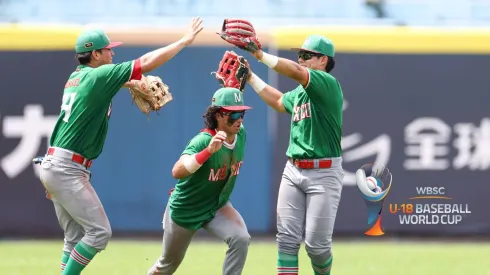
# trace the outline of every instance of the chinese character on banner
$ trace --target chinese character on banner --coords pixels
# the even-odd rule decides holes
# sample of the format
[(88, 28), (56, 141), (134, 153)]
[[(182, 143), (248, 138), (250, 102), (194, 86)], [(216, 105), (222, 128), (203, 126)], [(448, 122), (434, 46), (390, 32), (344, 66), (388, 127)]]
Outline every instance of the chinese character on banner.
[[(353, 162), (364, 159), (371, 159), (374, 155), (374, 162), (386, 164), (388, 163), (391, 151), (391, 140), (390, 136), (386, 134), (382, 134), (368, 142), (361, 144), (362, 136), (360, 133), (355, 133), (341, 138), (341, 145), (343, 152), (342, 156), (344, 162)], [(344, 169), (345, 175), (342, 183), (347, 186), (349, 185), (354, 186), (356, 185), (356, 177), (355, 172), (350, 172)], [(344, 112), (348, 105), (346, 101), (344, 101)]]
[(453, 167), (456, 169), (460, 169), (467, 167), (471, 170), (485, 170), (490, 168), (490, 118), (483, 118), (479, 127), (471, 123), (459, 123), (454, 126), (454, 130), (457, 137), (453, 142), (453, 146), (457, 149), (457, 154), (453, 161)]
[(29, 165), (38, 152), (41, 145), (42, 138), (47, 137), (48, 139), (56, 122), (57, 116), (44, 116), (43, 106), (39, 105), (26, 105), (24, 109), (24, 116), (7, 116), (3, 118), (3, 135), (8, 138), (20, 138), (18, 145), (8, 154), (1, 159), (0, 164), (6, 175), (11, 179), (15, 178), (25, 170)]
[(408, 145), (405, 149), (406, 156), (411, 157), (404, 162), (405, 169), (410, 170), (443, 170), (449, 168), (449, 161), (445, 158), (449, 153), (448, 143), (451, 135), (451, 129), (445, 122), (438, 118), (428, 117), (423, 117), (415, 120), (405, 127), (405, 140)]
[[(374, 162), (383, 164), (388, 163), (391, 151), (391, 138), (386, 134), (382, 134), (370, 141), (360, 145), (355, 148), (350, 148), (361, 142), (362, 134), (356, 133), (342, 138), (342, 149), (345, 150), (343, 154), (343, 161), (348, 162), (352, 162), (364, 159), (371, 159), (369, 158), (375, 155)], [(345, 174), (343, 182), (344, 182), (344, 185), (356, 185), (356, 177), (355, 173), (344, 170)]]

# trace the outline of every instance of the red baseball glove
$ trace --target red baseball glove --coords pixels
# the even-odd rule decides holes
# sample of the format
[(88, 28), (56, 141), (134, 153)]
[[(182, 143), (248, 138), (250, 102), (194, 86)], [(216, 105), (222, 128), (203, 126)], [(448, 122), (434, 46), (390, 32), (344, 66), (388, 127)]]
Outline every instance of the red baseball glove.
[(245, 64), (245, 60), (242, 56), (238, 56), (237, 54), (232, 51), (226, 51), (221, 61), (220, 61), (218, 70), (216, 73), (216, 78), (221, 86), (235, 88), (243, 91), (249, 75), (249, 69)]
[(256, 36), (255, 30), (253, 26), (249, 21), (240, 19), (225, 19), (223, 23), (222, 28), (220, 33), (218, 33), (222, 39), (231, 44), (236, 46), (241, 49), (253, 53), (258, 50), (262, 50), (262, 47)]

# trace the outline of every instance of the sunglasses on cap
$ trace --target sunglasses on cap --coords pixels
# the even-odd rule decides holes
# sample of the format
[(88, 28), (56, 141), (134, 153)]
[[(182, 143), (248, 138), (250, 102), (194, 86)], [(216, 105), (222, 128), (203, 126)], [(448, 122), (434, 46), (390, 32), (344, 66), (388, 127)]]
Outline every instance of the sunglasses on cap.
[(228, 116), (233, 120), (237, 120), (241, 118), (243, 119), (245, 114), (245, 111), (240, 111), (242, 112), (224, 112), (221, 114)]
[(324, 56), (323, 54), (310, 52), (302, 50), (298, 52), (298, 58), (301, 59), (306, 60), (304, 61), (311, 59), (313, 57), (320, 57)]

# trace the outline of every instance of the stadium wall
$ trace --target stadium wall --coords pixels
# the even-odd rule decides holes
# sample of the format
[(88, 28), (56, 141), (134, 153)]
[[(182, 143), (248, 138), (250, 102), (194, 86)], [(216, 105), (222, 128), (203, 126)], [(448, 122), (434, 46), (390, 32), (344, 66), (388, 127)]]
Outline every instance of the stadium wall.
[[(444, 32), (437, 30), (389, 29), (288, 29), (259, 34), (266, 50), (294, 60), (294, 54), (286, 49), (301, 44), (309, 33), (324, 33), (334, 40), (338, 51), (335, 75), (343, 86), (346, 101), (343, 145), (346, 175), (336, 229), (337, 234), (360, 235), (366, 228), (366, 209), (352, 181), (352, 173), (363, 164), (376, 160), (386, 161), (394, 176), (393, 188), (385, 203), (416, 203), (408, 199), (417, 195), (416, 186), (443, 186), (453, 203), (468, 204), (470, 211), (459, 225), (400, 225), (398, 214), (391, 214), (385, 208), (383, 224), (387, 234), (485, 234), (490, 227), (485, 208), (490, 153), (483, 137), (490, 137), (488, 107), (490, 80), (484, 72), (489, 60), (490, 40), (485, 32)], [(165, 66), (153, 72), (169, 84), (174, 101), (149, 119), (132, 106), (129, 94), (124, 88), (114, 99), (109, 133), (104, 151), (93, 167), (93, 184), (103, 202), (115, 233), (145, 234), (160, 233), (162, 213), (167, 201), (167, 192), (175, 183), (170, 174), (171, 167), (188, 141), (203, 126), (201, 116), (218, 86), (212, 75), (224, 51), (231, 49), (212, 31), (199, 36), (194, 45), (185, 49)], [(16, 26), (0, 28), (0, 63), (9, 65), (0, 76), (4, 88), (0, 94), (0, 121), (2, 128), (0, 152), (0, 179), (3, 196), (0, 200), (0, 237), (23, 236), (48, 236), (61, 234), (51, 204), (46, 198), (37, 176), (37, 169), (30, 162), (33, 157), (44, 154), (51, 128), (58, 114), (62, 86), (76, 65), (72, 48), (80, 27), (53, 28)], [(245, 160), (232, 201), (242, 214), (251, 232), (269, 234), (275, 231), (275, 203), (282, 170), (286, 160), (284, 153), (288, 142), (289, 116), (273, 113), (248, 86), (244, 101), (255, 108), (245, 117), (249, 143)], [(111, 40), (125, 42), (124, 46), (116, 50), (115, 62), (133, 59), (156, 47), (165, 45), (179, 38), (182, 30), (150, 30), (142, 31), (109, 29)], [(296, 86), (292, 81), (271, 72), (262, 65), (252, 61), (253, 71), (284, 92)], [(423, 142), (423, 149), (406, 149), (410, 142)], [(421, 151), (422, 161), (417, 163), (413, 154)], [(439, 203), (428, 200), (420, 203)]]

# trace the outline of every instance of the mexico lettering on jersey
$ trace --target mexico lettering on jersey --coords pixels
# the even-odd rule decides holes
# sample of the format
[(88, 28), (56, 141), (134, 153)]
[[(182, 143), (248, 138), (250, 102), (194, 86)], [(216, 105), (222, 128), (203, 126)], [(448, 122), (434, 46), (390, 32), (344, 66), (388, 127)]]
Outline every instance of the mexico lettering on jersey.
[[(169, 207), (172, 220), (179, 225), (187, 229), (196, 230), (200, 228), (207, 222), (213, 219), (218, 209), (224, 206), (229, 200), (235, 185), (236, 180), (243, 162), (246, 140), (246, 133), (243, 125), (235, 138), (234, 144), (228, 144), (224, 143), (220, 150), (215, 153), (193, 174), (178, 181), (173, 192), (169, 200)], [(215, 132), (213, 131), (205, 130), (196, 135), (187, 145), (182, 154), (191, 155), (200, 152), (206, 148)]]
[(291, 116), (291, 125), (289, 146), (286, 153), (287, 156), (297, 159), (313, 159), (335, 157), (341, 156), (342, 150), (341, 150), (343, 94), (340, 84), (334, 77), (324, 71), (308, 69), (309, 75), (309, 81), (305, 88), (301, 84), (295, 89), (284, 94), (282, 102), (286, 110)]
[(113, 97), (121, 88), (124, 84), (130, 80), (139, 80), (142, 76), (140, 60), (135, 60), (117, 64), (111, 64), (105, 65), (95, 68), (83, 65), (78, 66), (76, 70), (70, 76), (65, 85), (62, 100), (61, 111), (51, 136), (50, 145), (66, 149), (80, 154), (89, 159), (96, 159), (102, 151), (106, 138), (108, 127), (108, 123), (111, 113), (111, 102)]

